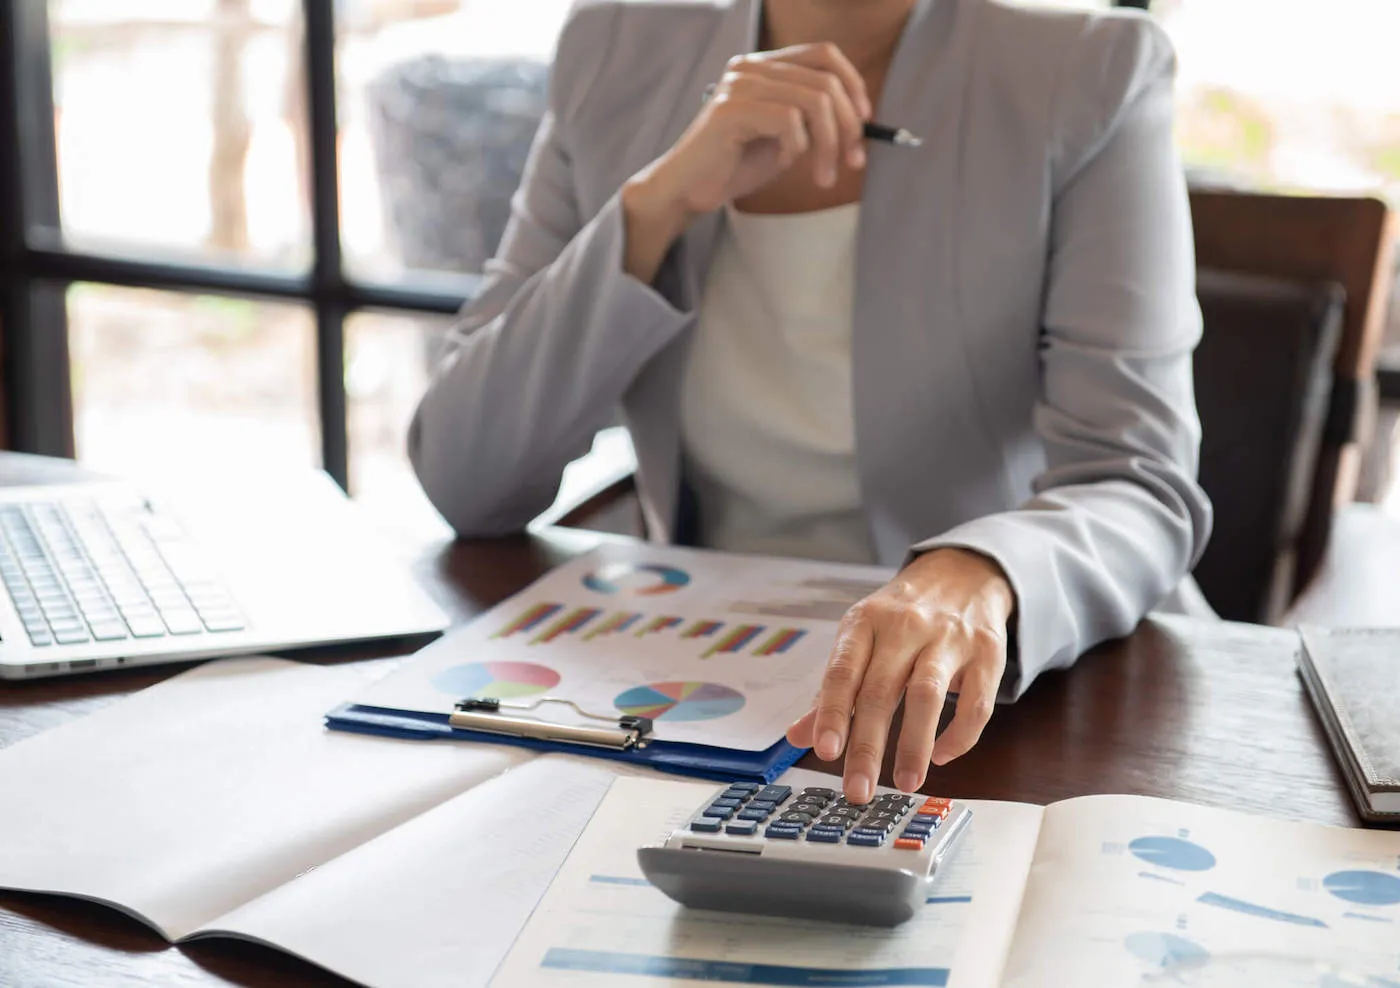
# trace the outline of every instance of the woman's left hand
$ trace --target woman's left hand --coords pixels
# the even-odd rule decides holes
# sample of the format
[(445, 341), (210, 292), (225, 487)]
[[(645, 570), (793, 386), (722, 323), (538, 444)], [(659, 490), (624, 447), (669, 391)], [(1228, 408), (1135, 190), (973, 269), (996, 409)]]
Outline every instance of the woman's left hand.
[[(1015, 605), (1015, 594), (999, 565), (988, 557), (962, 549), (940, 547), (917, 557), (883, 588), (852, 607), (843, 618), (815, 707), (787, 730), (788, 740), (797, 747), (813, 747), (820, 758), (833, 761), (845, 749), (844, 791), (855, 804), (869, 802), (880, 773), (892, 716), (902, 696), (906, 706), (895, 758), (894, 784), (911, 793), (923, 785), (930, 762), (940, 766), (972, 749), (989, 721), (1007, 659), (1007, 626)], [(935, 745), (938, 722), (948, 692), (958, 693), (955, 716)]]

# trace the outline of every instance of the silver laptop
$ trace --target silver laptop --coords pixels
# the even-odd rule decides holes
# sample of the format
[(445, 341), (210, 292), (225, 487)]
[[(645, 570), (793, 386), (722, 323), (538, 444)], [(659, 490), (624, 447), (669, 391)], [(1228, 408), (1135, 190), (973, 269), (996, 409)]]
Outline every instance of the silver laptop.
[(106, 481), (0, 490), (0, 678), (23, 679), (135, 665), (367, 640), (424, 636), (440, 631), (449, 623), (357, 511), (325, 474), (310, 474), (290, 486), (225, 488), (211, 494), (157, 496), (125, 484)]

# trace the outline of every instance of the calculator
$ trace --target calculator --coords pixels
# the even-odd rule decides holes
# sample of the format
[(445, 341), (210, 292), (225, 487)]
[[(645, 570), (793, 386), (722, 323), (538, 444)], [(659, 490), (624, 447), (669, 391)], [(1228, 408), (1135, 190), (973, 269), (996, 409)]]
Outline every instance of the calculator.
[(667, 896), (689, 907), (894, 927), (911, 918), (927, 899), (937, 872), (971, 822), (971, 809), (949, 799), (879, 790), (868, 804), (853, 804), (831, 788), (807, 787), (795, 792), (791, 786), (737, 782), (720, 789), (661, 843), (638, 849), (639, 864), (646, 878)]

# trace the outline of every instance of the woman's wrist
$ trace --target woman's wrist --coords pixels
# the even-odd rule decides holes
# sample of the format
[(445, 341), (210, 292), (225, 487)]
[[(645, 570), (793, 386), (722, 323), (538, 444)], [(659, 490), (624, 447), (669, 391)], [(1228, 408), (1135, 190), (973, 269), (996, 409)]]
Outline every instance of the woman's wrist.
[(626, 272), (644, 283), (653, 281), (666, 254), (693, 218), (678, 197), (672, 194), (654, 166), (623, 183), (619, 196), (623, 213), (626, 240), (623, 265)]

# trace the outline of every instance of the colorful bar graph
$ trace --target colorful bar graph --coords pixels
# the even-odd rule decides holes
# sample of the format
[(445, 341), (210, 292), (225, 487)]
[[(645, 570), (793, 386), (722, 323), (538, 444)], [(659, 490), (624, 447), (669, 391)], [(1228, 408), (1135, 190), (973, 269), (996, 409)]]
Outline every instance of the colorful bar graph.
[(704, 653), (702, 658), (708, 658), (717, 654), (728, 653), (736, 653), (740, 651), (765, 630), (765, 625), (740, 625), (721, 638)]
[(700, 620), (695, 622), (680, 635), (681, 639), (692, 639), (711, 636), (725, 626), (723, 621)]
[(585, 608), (575, 609), (553, 623), (543, 632), (530, 641), (531, 645), (547, 643), (562, 635), (576, 632), (587, 624), (602, 611), (597, 608)]
[(642, 617), (640, 613), (616, 612), (611, 614), (584, 636), (584, 640), (588, 641), (604, 635), (625, 631)]
[(759, 647), (754, 653), (759, 656), (767, 656), (784, 653), (795, 643), (805, 636), (806, 631), (802, 629), (786, 628), (776, 632)]
[(662, 632), (678, 626), (685, 620), (677, 616), (659, 616), (646, 623), (641, 629), (636, 632), (636, 637), (642, 637), (648, 634)]
[(509, 624), (496, 633), (493, 637), (498, 638), (510, 637), (515, 634), (533, 630), (554, 615), (563, 609), (563, 605), (558, 603), (539, 603), (529, 609)]

